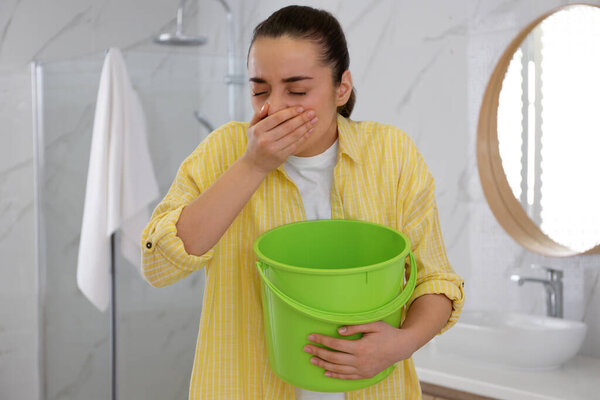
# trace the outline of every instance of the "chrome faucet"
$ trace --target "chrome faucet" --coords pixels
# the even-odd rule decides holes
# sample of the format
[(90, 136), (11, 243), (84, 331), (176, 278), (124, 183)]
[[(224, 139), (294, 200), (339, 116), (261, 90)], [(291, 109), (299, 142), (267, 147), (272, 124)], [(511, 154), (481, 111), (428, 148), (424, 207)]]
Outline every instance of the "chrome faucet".
[(535, 282), (543, 284), (546, 291), (547, 315), (551, 317), (563, 318), (563, 285), (562, 280), (563, 276), (563, 272), (549, 268), (543, 267), (547, 274), (547, 279), (523, 277), (519, 275), (511, 275), (511, 280), (516, 282), (520, 287), (526, 282)]

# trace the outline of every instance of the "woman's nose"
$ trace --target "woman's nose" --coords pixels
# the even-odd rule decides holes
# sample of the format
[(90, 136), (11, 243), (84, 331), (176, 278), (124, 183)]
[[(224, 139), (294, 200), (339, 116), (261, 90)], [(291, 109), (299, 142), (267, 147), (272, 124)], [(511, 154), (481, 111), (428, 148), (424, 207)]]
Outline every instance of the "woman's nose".
[(289, 106), (287, 104), (285, 101), (281, 96), (274, 94), (273, 94), (268, 98), (267, 103), (268, 101), (269, 105), (268, 115), (271, 115)]

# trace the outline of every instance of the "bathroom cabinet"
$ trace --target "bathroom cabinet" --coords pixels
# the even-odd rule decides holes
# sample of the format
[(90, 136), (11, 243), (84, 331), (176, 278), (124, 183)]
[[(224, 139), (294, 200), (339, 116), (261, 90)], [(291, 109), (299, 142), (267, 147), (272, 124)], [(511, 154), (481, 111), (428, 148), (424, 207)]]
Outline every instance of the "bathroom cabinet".
[(416, 370), (424, 393), (424, 399), (449, 400), (495, 399), (518, 400), (553, 400), (557, 399), (582, 400), (599, 399), (600, 387), (600, 359), (578, 355), (566, 363), (561, 368), (545, 371), (537, 371), (515, 370), (481, 363), (436, 351), (435, 347), (428, 344), (413, 355)]
[(423, 394), (422, 400), (495, 400), (494, 398), (477, 395), (470, 393), (448, 388), (424, 382), (420, 382)]

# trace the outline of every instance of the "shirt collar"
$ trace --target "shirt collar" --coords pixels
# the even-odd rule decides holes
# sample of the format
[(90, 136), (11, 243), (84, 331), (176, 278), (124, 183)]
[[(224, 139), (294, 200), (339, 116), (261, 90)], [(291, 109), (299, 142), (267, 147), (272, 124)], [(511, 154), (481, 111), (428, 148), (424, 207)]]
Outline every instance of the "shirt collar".
[(346, 118), (339, 114), (337, 114), (337, 123), (338, 131), (339, 149), (340, 153), (347, 154), (354, 162), (361, 163), (360, 133), (355, 123), (348, 118)]

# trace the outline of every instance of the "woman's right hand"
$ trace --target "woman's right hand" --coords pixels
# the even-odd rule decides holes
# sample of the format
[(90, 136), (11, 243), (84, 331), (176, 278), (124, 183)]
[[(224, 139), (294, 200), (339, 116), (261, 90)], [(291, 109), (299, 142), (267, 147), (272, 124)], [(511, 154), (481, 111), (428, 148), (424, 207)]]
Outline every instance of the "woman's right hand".
[(310, 135), (313, 130), (313, 125), (318, 121), (313, 110), (305, 110), (300, 106), (286, 108), (268, 116), (269, 103), (265, 103), (261, 110), (252, 117), (248, 131), (248, 143), (247, 148), (242, 158), (262, 173), (267, 174), (284, 163), (288, 156), (294, 154)]

